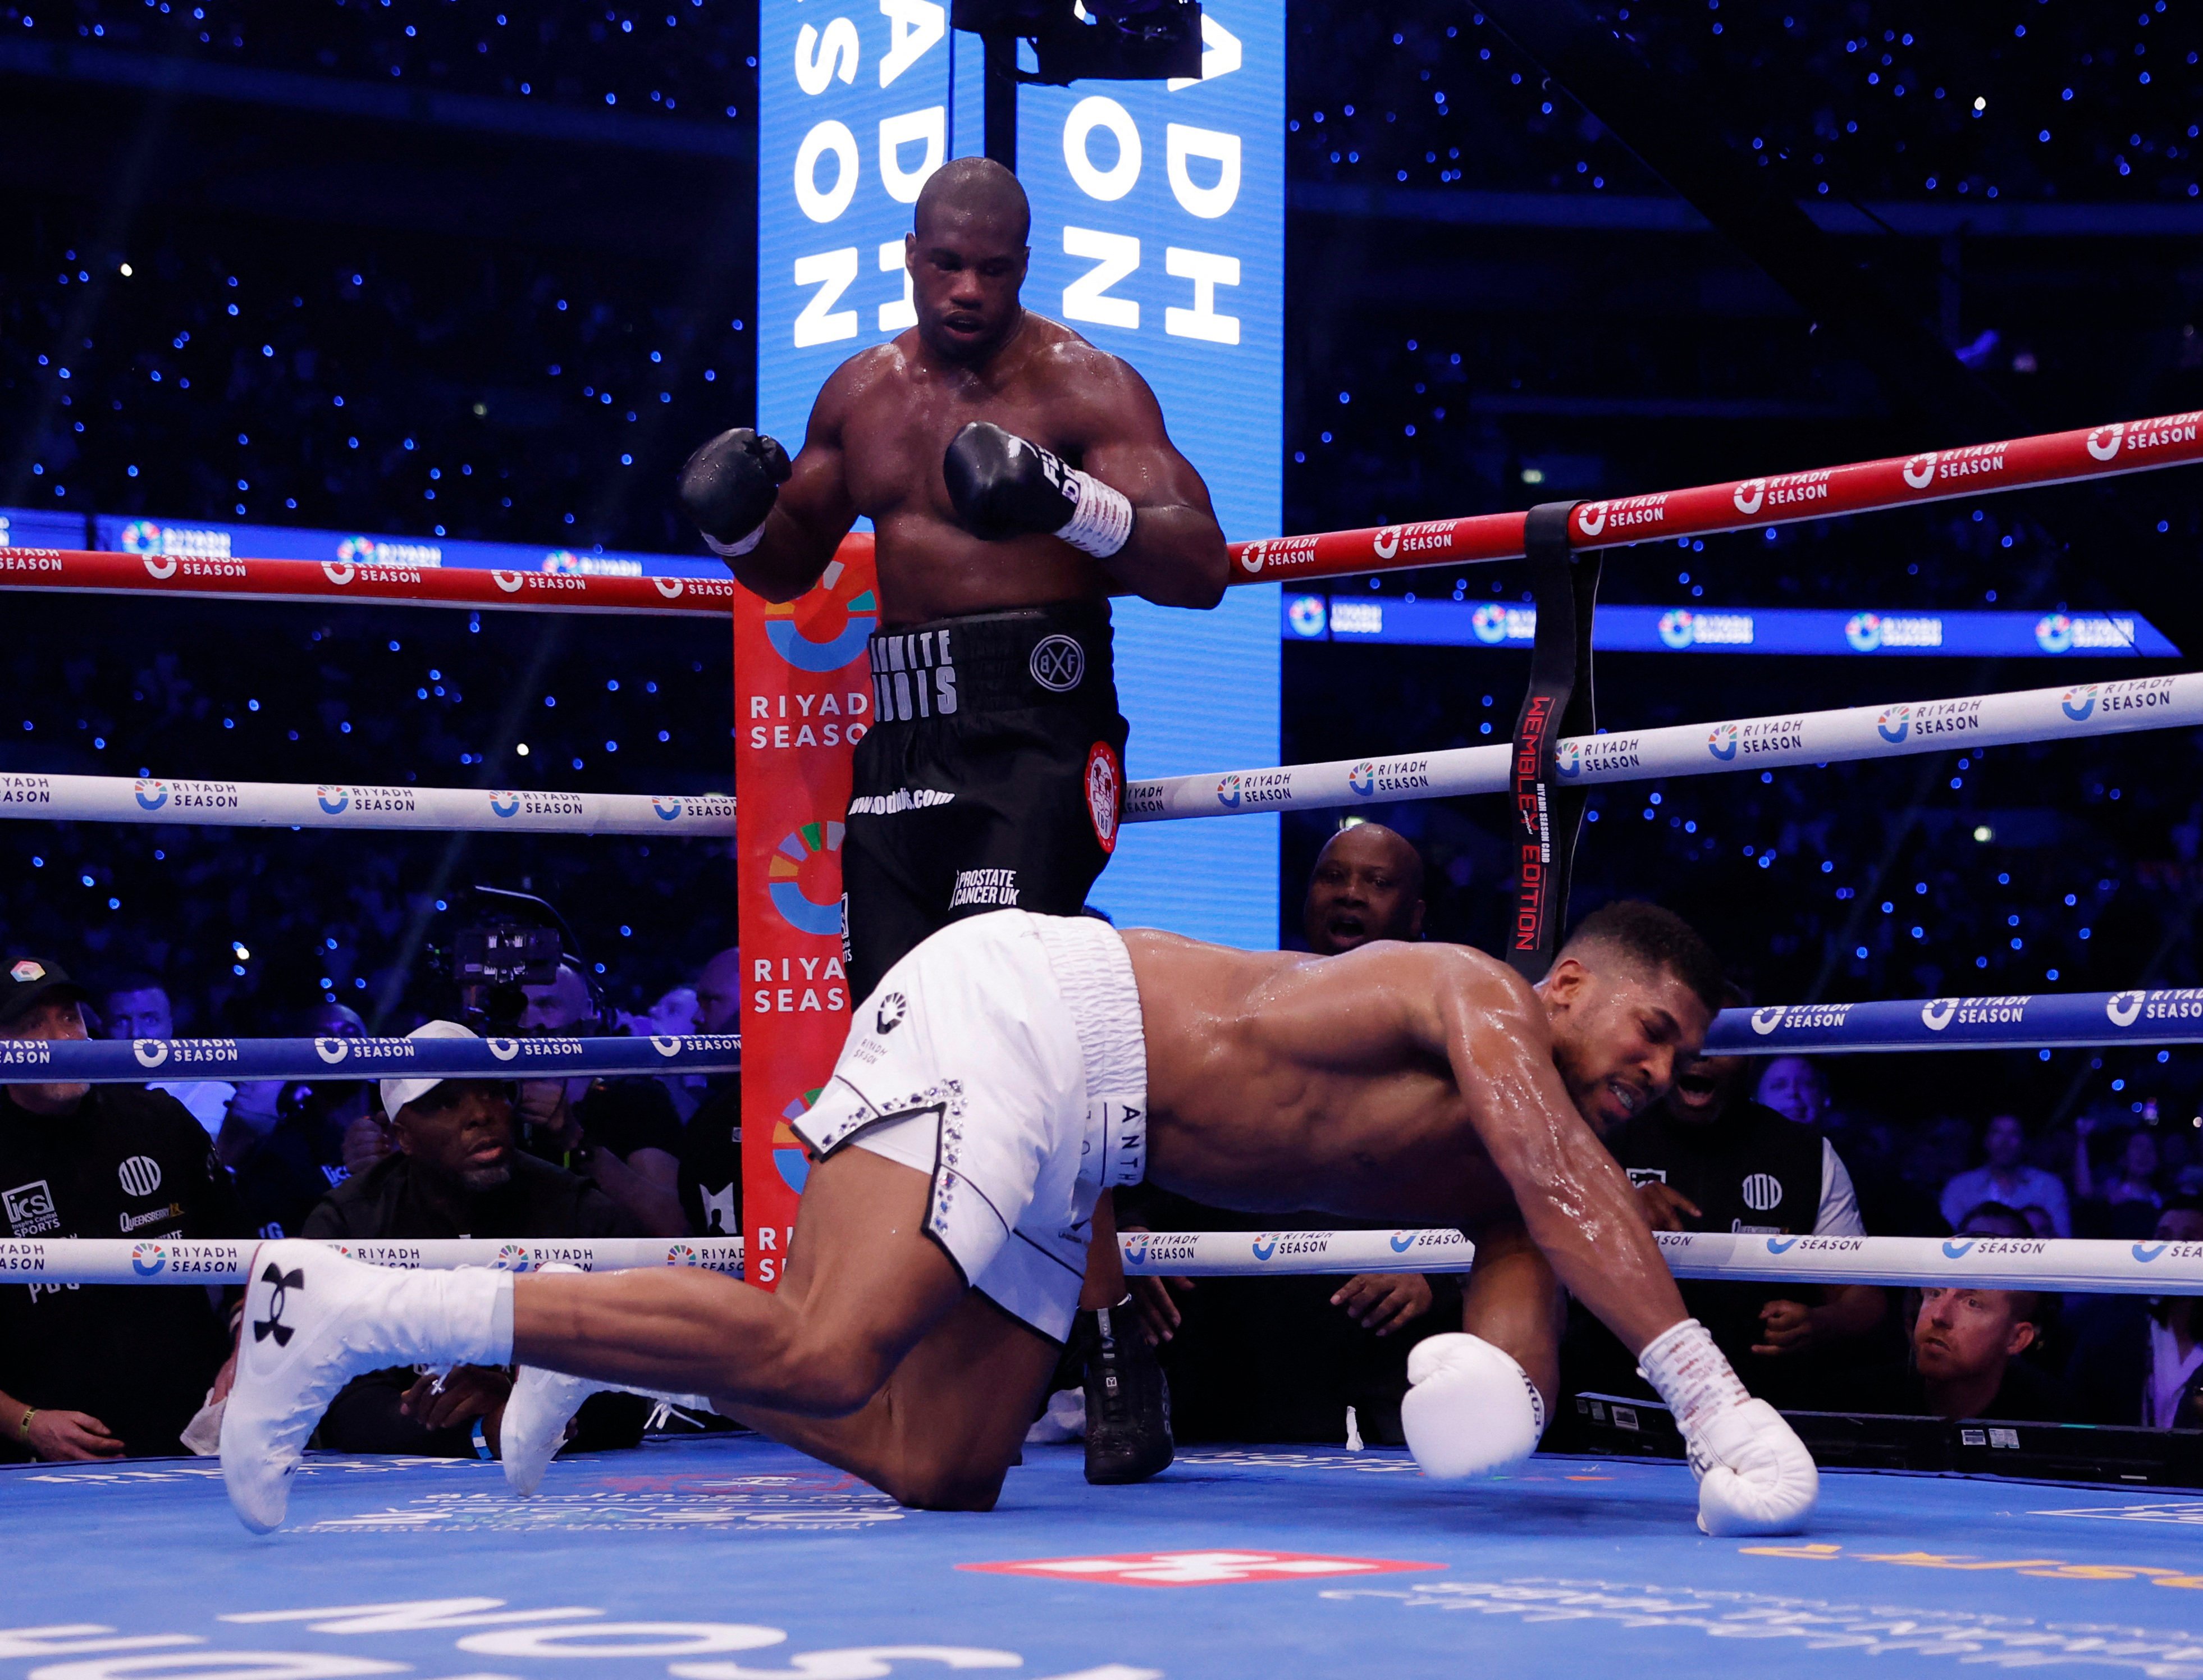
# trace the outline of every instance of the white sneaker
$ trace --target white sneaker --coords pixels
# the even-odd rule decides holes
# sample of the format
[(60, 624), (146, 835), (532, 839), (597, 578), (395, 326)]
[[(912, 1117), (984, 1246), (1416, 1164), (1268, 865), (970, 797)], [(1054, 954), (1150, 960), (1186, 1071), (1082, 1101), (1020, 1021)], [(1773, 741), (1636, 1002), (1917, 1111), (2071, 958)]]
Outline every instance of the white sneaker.
[(287, 1240), (261, 1244), (251, 1259), (234, 1382), (222, 1414), (219, 1440), (224, 1479), (234, 1510), (249, 1529), (263, 1534), (282, 1524), (290, 1480), (300, 1460), (304, 1445), (338, 1391), (355, 1375), (414, 1359), (413, 1347), (393, 1346), (394, 1315), (380, 1308), (405, 1274), (361, 1264), (317, 1242)]

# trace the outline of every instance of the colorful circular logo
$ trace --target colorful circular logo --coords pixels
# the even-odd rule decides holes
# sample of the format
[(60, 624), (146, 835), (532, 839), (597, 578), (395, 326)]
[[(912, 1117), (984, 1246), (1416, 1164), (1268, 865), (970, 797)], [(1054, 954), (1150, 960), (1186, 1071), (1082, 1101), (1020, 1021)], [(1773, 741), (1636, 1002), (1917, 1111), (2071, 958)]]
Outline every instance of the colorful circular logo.
[(1877, 732), (1883, 740), (1892, 744), (1900, 743), (1907, 737), (1910, 729), (1910, 704), (1899, 704), (1885, 708), (1877, 719)]
[(1870, 612), (1862, 612), (1851, 617), (1845, 627), (1845, 635), (1849, 644), (1856, 652), (1865, 653), (1875, 652), (1881, 644), (1882, 624), (1879, 615)]
[(493, 813), (501, 819), (509, 819), (517, 814), (521, 807), (521, 799), (517, 791), (499, 790), (491, 793), (489, 802)]
[(1657, 622), (1657, 632), (1663, 643), (1669, 648), (1681, 650), (1692, 646), (1694, 640), (1694, 617), (1688, 609), (1676, 608), (1663, 613)]
[(140, 779), (134, 784), (134, 796), (137, 802), (144, 810), (153, 811), (160, 809), (168, 802), (169, 796), (164, 782), (157, 779)]
[(157, 1242), (141, 1242), (133, 1245), (131, 1257), (132, 1269), (138, 1276), (150, 1278), (157, 1275), (165, 1269), (168, 1258), (164, 1244)]
[(493, 1263), (493, 1269), (515, 1273), (527, 1272), (532, 1263), (532, 1253), (524, 1245), (508, 1243), (501, 1245)]
[[(813, 821), (801, 825), (784, 837), (769, 861), (767, 893), (773, 908), (792, 928), (806, 934), (838, 937), (842, 930), (841, 890), (838, 878), (838, 858), (845, 831), (842, 823)], [(824, 876), (831, 896), (822, 902), (805, 891), (804, 879), (818, 882)], [(813, 860), (832, 858), (831, 863), (821, 864)]]
[(1556, 772), (1562, 778), (1574, 778), (1581, 773), (1581, 747), (1578, 740), (1563, 740), (1556, 748), (1555, 756)]
[(1373, 760), (1361, 760), (1352, 766), (1348, 773), (1348, 783), (1351, 790), (1359, 796), (1367, 797), (1373, 792), (1375, 785), (1375, 767)]
[(333, 815), (340, 814), (348, 808), (350, 799), (348, 790), (342, 785), (334, 786), (320, 786), (316, 788), (316, 797), (319, 806), (326, 813)]
[(771, 1149), (773, 1163), (783, 1181), (800, 1197), (805, 1190), (810, 1162), (806, 1150), (789, 1124), (806, 1112), (822, 1093), (822, 1087), (810, 1089), (784, 1107), (782, 1117), (774, 1123)]
[(2070, 650), (2073, 642), (2073, 624), (2069, 615), (2061, 612), (2047, 614), (2038, 620), (2034, 634), (2039, 646), (2045, 653), (2061, 654)]
[(768, 605), (765, 612), (766, 635), (775, 651), (793, 668), (814, 674), (839, 671), (859, 655), (879, 619), (877, 595), (871, 587), (857, 588), (864, 575), (836, 560), (828, 565), (818, 586), (794, 601)]
[(1302, 595), (1293, 598), (1287, 609), (1288, 622), (1294, 633), (1302, 637), (1312, 638), (1321, 636), (1326, 627), (1327, 609), (1323, 598), (1314, 595)]
[(1717, 760), (1726, 762), (1735, 759), (1739, 748), (1739, 726), (1733, 723), (1716, 725), (1710, 733), (1707, 744), (1710, 754)]
[(2099, 693), (2099, 684), (2088, 684), (2069, 689), (2061, 699), (2061, 710), (2069, 719), (2078, 722), (2087, 720), (2095, 709)]
[(1507, 634), (1505, 608), (1498, 604), (1487, 602), (1480, 605), (1472, 612), (1471, 630), (1479, 641), (1488, 645), (1495, 645), (1504, 641)]
[(1123, 796), (1123, 777), (1114, 752), (1107, 742), (1096, 742), (1091, 746), (1086, 765), (1084, 783), (1090, 819), (1096, 840), (1106, 855), (1112, 855), (1116, 843)]
[(1236, 809), (1241, 802), (1242, 776), (1237, 772), (1230, 772), (1220, 778), (1217, 787), (1216, 795), (1219, 803), (1227, 809)]

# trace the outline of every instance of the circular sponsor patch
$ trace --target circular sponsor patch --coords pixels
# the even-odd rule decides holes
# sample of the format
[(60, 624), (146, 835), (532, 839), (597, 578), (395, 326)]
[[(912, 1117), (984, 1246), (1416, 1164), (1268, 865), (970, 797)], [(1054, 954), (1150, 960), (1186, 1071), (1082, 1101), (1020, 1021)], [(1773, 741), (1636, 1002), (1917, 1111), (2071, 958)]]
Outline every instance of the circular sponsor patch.
[(1085, 787), (1089, 810), (1096, 837), (1105, 855), (1113, 855), (1117, 836), (1123, 790), (1123, 775), (1115, 753), (1107, 742), (1096, 742), (1090, 748), (1085, 768)]
[(118, 1167), (118, 1178), (121, 1187), (127, 1195), (139, 1198), (151, 1197), (159, 1191), (163, 1180), (159, 1165), (151, 1156), (137, 1155), (125, 1159)]
[(1768, 1174), (1753, 1174), (1744, 1179), (1741, 1194), (1747, 1207), (1757, 1213), (1772, 1210), (1782, 1199), (1782, 1187), (1778, 1179)]
[(1065, 634), (1050, 635), (1034, 646), (1028, 665), (1034, 680), (1050, 692), (1065, 693), (1076, 689), (1083, 679), (1084, 660), (1083, 647), (1076, 639)]

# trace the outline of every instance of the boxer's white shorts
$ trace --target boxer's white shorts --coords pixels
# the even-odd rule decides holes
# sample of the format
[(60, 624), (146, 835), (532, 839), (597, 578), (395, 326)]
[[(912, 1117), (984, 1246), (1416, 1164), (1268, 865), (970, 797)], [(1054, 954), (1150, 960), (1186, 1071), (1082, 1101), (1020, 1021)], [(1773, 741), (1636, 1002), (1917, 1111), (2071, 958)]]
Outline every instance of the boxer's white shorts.
[(972, 1285), (1016, 1317), (1057, 1341), (1067, 1337), (1083, 1281), (1095, 1202), (1102, 1188), (1138, 1182), (1145, 1172), (1146, 1052), (1137, 992), (1124, 943), (1110, 926), (1091, 917), (1057, 918), (1004, 909), (960, 920), (930, 938), (896, 964), (859, 1008), (830, 1083), (791, 1129), (821, 1158), (850, 1145), (926, 1172), (932, 1180), (925, 1227)]

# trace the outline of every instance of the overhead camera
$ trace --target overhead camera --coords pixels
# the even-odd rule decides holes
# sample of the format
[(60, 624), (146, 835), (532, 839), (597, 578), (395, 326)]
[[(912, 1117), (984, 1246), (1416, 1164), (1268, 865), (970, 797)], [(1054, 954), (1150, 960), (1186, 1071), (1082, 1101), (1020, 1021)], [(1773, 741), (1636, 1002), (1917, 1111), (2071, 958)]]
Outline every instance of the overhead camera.
[(452, 982), (458, 994), (461, 1022), (481, 1034), (514, 1037), (528, 1003), (524, 987), (552, 985), (565, 956), (579, 964), (579, 945), (564, 918), (547, 901), (530, 894), (476, 884), (460, 904), (462, 920), (447, 948), (430, 948), (431, 962)]
[(1060, 86), (1086, 80), (1197, 79), (1201, 74), (1201, 6), (1198, 0), (954, 0), (953, 27), (985, 35), (1010, 35), (1033, 41), (1037, 73), (1019, 73), (1021, 81)]

